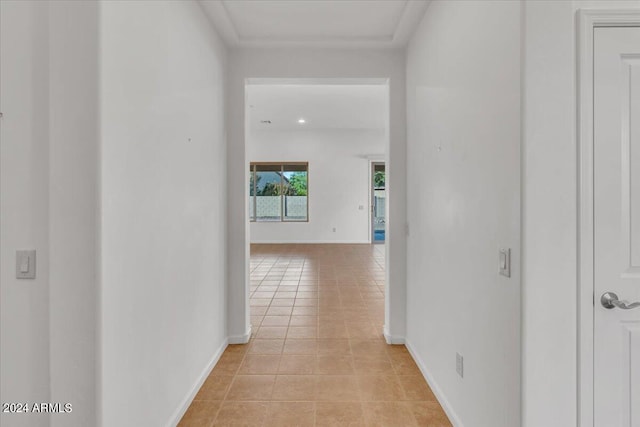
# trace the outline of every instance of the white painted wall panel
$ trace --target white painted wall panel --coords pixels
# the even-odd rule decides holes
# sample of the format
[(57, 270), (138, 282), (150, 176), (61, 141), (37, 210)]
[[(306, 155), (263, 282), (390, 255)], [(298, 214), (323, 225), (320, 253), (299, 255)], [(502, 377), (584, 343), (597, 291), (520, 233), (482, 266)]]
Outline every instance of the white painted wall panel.
[[(0, 273), (0, 352), (0, 402), (49, 401), (49, 229), (48, 206), (49, 141), (48, 104), (49, 97), (48, 56), (48, 7), (42, 7), (34, 2), (2, 1), (0, 5), (0, 110), (4, 114), (0, 126)], [(15, 253), (17, 249), (37, 249), (36, 280), (16, 280)], [(2, 414), (0, 416), (0, 425), (39, 427), (48, 425), (48, 415)]]
[(629, 60), (629, 67), (630, 79), (629, 77), (630, 95), (628, 108), (623, 126), (629, 129), (625, 133), (629, 139), (629, 158), (630, 174), (629, 178), (630, 202), (630, 214), (628, 219), (631, 227), (630, 234), (630, 264), (634, 267), (640, 267), (640, 120), (633, 120), (633, 117), (640, 117), (640, 59), (636, 58), (633, 60)]
[[(2, 415), (2, 425), (28, 426), (51, 425), (77, 426), (96, 425), (96, 335), (97, 165), (98, 133), (97, 112), (98, 4), (94, 2), (67, 2), (7, 1), (0, 4), (1, 25), (2, 125), (1, 207), (2, 225), (2, 296), (1, 402), (57, 402), (73, 404), (72, 414), (41, 415), (37, 414)], [(15, 280), (15, 251), (19, 249), (37, 249), (35, 280)]]
[(102, 426), (156, 427), (173, 423), (182, 405), (226, 341), (225, 277), (226, 166), (224, 119), (224, 81), (226, 52), (196, 1), (151, 2), (103, 2), (101, 11), (102, 201), (101, 229), (102, 241), (102, 355)]
[(51, 427), (82, 427), (96, 424), (98, 418), (97, 385), (98, 372), (97, 355), (98, 282), (99, 150), (99, 99), (98, 95), (99, 21), (99, 4), (95, 2), (81, 2), (66, 0), (50, 4), (50, 47), (49, 66), (50, 80), (50, 164), (49, 187), (50, 243), (50, 361), (51, 401), (73, 404), (72, 414), (55, 414), (51, 416)]
[[(477, 427), (512, 427), (520, 424), (520, 77), (520, 2), (437, 1), (431, 3), (421, 24), (409, 45), (407, 65), (408, 162), (407, 193), (409, 231), (407, 254), (407, 342), (424, 369), (455, 424)], [(512, 277), (498, 275), (498, 251), (500, 247), (512, 248)], [(464, 357), (464, 379), (456, 374), (456, 351)]]

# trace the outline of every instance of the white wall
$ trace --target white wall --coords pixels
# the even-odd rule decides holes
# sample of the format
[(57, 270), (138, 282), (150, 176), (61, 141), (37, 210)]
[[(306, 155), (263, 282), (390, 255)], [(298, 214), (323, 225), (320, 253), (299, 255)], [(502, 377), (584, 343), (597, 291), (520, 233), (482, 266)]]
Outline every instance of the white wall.
[[(97, 2), (55, 2), (1, 2), (1, 62), (2, 120), (1, 154), (2, 280), (1, 292), (2, 310), (1, 377), (3, 402), (56, 402), (73, 404), (73, 413), (48, 416), (34, 414), (13, 416), (2, 414), (2, 424), (17, 426), (61, 425), (66, 426), (95, 425), (96, 373), (95, 356), (96, 334), (96, 214), (97, 200), (96, 177), (98, 140), (97, 135)], [(15, 249), (37, 249), (37, 280), (15, 280)]]
[(101, 19), (102, 208), (101, 225), (102, 251), (101, 298), (102, 426), (157, 427), (175, 422), (183, 407), (226, 344), (225, 265), (226, 181), (224, 115), (224, 82), (226, 51), (196, 1), (153, 2), (102, 2)]
[[(409, 227), (407, 269), (407, 343), (455, 424), (476, 427), (512, 427), (520, 424), (520, 223), (520, 2), (435, 1), (431, 3), (421, 24), (409, 45), (407, 66), (408, 164), (407, 190)], [(498, 275), (498, 250), (502, 246), (512, 250), (512, 277), (508, 278)], [(456, 374), (456, 351), (464, 356), (464, 379)]]
[(97, 405), (97, 365), (96, 361), (98, 289), (98, 153), (99, 149), (98, 84), (98, 23), (99, 5), (95, 2), (80, 2), (70, 0), (54, 2), (50, 7), (49, 63), (50, 83), (49, 211), (50, 225), (50, 355), (51, 401), (73, 403), (73, 412), (69, 414), (52, 415), (51, 426), (78, 427), (96, 424)]
[[(0, 303), (0, 378), (0, 402), (49, 401), (49, 266), (48, 175), (49, 171), (48, 76), (48, 7), (41, 7), (33, 2), (4, 2), (0, 3), (0, 81), (2, 117), (0, 127), (0, 232), (1, 292)], [(37, 249), (37, 278), (33, 280), (15, 280), (15, 249)], [(0, 424), (16, 426), (48, 426), (48, 417), (44, 415), (1, 414)]]
[(576, 247), (577, 207), (576, 74), (576, 11), (580, 9), (619, 9), (640, 8), (640, 1), (533, 1), (525, 3), (525, 37), (523, 160), (524, 176), (523, 191), (523, 427), (561, 427), (577, 425), (577, 356), (576, 352), (577, 342), (577, 252)]
[(406, 244), (405, 240), (406, 208), (405, 170), (406, 166), (405, 67), (405, 55), (403, 50), (381, 49), (330, 49), (275, 48), (271, 49), (240, 49), (231, 51), (229, 71), (228, 120), (229, 138), (227, 162), (228, 168), (229, 197), (227, 201), (229, 220), (228, 224), (229, 310), (229, 329), (230, 339), (239, 340), (248, 339), (249, 326), (248, 288), (249, 223), (247, 214), (248, 186), (248, 176), (246, 172), (249, 160), (245, 148), (245, 82), (251, 78), (304, 78), (315, 79), (338, 78), (388, 78), (390, 90), (389, 146), (387, 150), (388, 215), (389, 219), (386, 244), (388, 256), (385, 329), (388, 336), (403, 338), (405, 334), (405, 273)]
[(250, 161), (309, 161), (309, 222), (286, 223), (282, 222), (252, 222), (250, 226), (250, 238), (252, 243), (321, 243), (326, 242), (349, 243), (366, 243), (370, 241), (370, 162), (365, 156), (375, 154), (384, 155), (386, 144), (386, 136), (385, 131), (336, 130), (283, 131), (267, 131), (253, 130), (247, 137), (247, 156)]

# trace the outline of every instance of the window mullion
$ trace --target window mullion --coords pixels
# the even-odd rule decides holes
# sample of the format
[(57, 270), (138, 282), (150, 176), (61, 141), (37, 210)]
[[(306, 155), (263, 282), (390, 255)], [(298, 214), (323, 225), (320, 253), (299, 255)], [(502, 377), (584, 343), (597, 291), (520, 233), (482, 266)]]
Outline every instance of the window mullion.
[(257, 169), (257, 165), (254, 164), (252, 167), (253, 181), (253, 196), (252, 200), (253, 206), (253, 220), (257, 222)]

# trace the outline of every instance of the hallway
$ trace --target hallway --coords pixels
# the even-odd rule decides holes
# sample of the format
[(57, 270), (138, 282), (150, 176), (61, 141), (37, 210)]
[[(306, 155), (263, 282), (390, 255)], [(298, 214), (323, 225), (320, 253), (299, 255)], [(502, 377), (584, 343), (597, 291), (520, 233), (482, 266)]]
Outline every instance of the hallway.
[(200, 427), (242, 425), (249, 426), (451, 426), (405, 346), (388, 346), (381, 335), (384, 319), (384, 247), (380, 245), (251, 245), (251, 320), (253, 335), (249, 345), (229, 345), (179, 425)]

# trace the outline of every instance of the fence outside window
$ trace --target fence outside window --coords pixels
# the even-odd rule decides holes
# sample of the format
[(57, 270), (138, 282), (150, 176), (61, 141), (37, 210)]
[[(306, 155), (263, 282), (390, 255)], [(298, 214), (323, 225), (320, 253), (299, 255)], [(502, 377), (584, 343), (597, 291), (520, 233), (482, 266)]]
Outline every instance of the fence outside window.
[(309, 217), (308, 212), (308, 162), (267, 163), (253, 162), (250, 164), (249, 195), (249, 216), (251, 222), (307, 222)]

